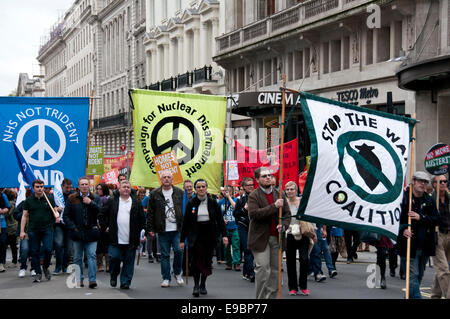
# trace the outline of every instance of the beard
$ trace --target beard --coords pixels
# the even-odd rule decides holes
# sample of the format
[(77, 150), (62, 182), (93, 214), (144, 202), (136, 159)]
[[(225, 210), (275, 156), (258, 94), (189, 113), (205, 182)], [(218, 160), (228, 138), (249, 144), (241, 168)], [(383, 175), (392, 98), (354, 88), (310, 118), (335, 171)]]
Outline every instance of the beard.
[(269, 183), (268, 184), (264, 185), (266, 184), (260, 184), (261, 187), (267, 190), (268, 188), (269, 190), (272, 185)]

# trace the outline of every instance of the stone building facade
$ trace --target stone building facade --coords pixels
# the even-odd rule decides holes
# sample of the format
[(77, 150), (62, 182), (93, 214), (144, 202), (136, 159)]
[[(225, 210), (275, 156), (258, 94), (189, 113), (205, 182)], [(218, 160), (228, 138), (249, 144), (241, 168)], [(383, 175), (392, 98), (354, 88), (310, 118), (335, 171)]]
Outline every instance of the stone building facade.
[(209, 0), (179, 0), (167, 1), (147, 0), (148, 10), (146, 34), (144, 41), (147, 65), (147, 88), (157, 90), (186, 92), (210, 94), (225, 94), (223, 72), (212, 60), (215, 50), (215, 38), (224, 32), (224, 23), (220, 17), (225, 1)]
[[(404, 90), (397, 77), (397, 73), (423, 34), (425, 20), (433, 21), (432, 30), (439, 33), (435, 38), (440, 40), (440, 55), (448, 55), (448, 33), (449, 17), (448, 0), (425, 1), (381, 0), (376, 1), (362, 0), (279, 0), (231, 0), (226, 2), (225, 13), (227, 17), (225, 34), (216, 38), (216, 53), (213, 60), (227, 70), (226, 94), (237, 94), (237, 103), (232, 112), (252, 117), (250, 126), (235, 136), (249, 135), (253, 132), (265, 132), (249, 138), (254, 147), (261, 148), (277, 143), (279, 136), (275, 135), (279, 130), (272, 127), (274, 122), (280, 121), (280, 104), (270, 96), (279, 92), (282, 85), (282, 75), (286, 74), (288, 88), (305, 91), (321, 96), (378, 110), (404, 115), (416, 114), (417, 119), (421, 121), (417, 126), (416, 169), (422, 169), (426, 149), (439, 141), (449, 143), (449, 120), (448, 93), (443, 88), (433, 102), (430, 92)], [(299, 136), (299, 149), (300, 167), (304, 167), (310, 149), (301, 111), (298, 107), (289, 120), (287, 131), (287, 141)], [(426, 18), (430, 2), (438, 2), (438, 9), (433, 18)]]

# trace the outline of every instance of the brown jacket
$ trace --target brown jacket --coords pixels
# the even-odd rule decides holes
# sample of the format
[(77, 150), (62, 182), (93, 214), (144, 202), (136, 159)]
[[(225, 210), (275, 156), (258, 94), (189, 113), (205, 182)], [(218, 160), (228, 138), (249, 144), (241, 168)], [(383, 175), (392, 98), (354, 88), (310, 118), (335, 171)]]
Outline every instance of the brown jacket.
[[(271, 218), (276, 215), (278, 219), (279, 210), (274, 203), (270, 205), (262, 189), (259, 187), (250, 194), (248, 200), (248, 213), (250, 221), (248, 236), (248, 248), (255, 252), (260, 252), (264, 251), (269, 240), (270, 234)], [(285, 196), (283, 196), (284, 202), (282, 213), (284, 227), (287, 229), (290, 223), (290, 219), (291, 213)], [(279, 198), (279, 194), (277, 190), (273, 189), (274, 202)]]

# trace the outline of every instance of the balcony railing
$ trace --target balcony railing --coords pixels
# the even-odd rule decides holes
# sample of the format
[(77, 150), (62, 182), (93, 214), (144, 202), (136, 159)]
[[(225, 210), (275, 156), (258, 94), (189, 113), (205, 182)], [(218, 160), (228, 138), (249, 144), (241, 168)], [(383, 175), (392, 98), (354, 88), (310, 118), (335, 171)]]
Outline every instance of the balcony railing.
[(148, 89), (151, 90), (160, 90), (160, 82), (155, 82), (157, 83), (151, 84), (149, 85)]
[(99, 129), (114, 126), (121, 126), (126, 125), (125, 113), (120, 113), (115, 115), (101, 118), (99, 119), (95, 119), (93, 122), (93, 129)]
[(176, 83), (177, 79), (172, 77), (170, 79), (166, 79), (162, 81), (161, 82), (161, 91), (175, 91), (177, 87)]
[(300, 19), (300, 7), (299, 7), (295, 10), (289, 10), (280, 14), (277, 15), (272, 18), (272, 31), (276, 31), (277, 30), (293, 24), (299, 21)]
[(244, 34), (244, 41), (246, 41), (250, 39), (253, 39), (260, 36), (268, 34), (267, 33), (267, 19), (252, 25), (247, 28), (245, 28), (243, 32)]
[(145, 87), (150, 90), (173, 91), (187, 87), (204, 82), (212, 81), (212, 75), (213, 71), (212, 66), (204, 66), (204, 67), (197, 69), (192, 72), (188, 72), (181, 74), (176, 77), (172, 77), (168, 79), (165, 79), (160, 82), (155, 83)]
[(284, 32), (288, 29), (294, 29), (302, 26), (325, 18), (329, 15), (333, 15), (337, 13), (349, 10), (357, 7), (361, 7), (365, 4), (372, 3), (374, 0), (310, 0), (298, 4), (289, 8), (239, 29), (228, 33), (216, 38), (218, 54), (221, 54), (232, 49), (259, 41), (261, 37), (268, 38)]
[(195, 84), (207, 81), (211, 81), (212, 79), (212, 68), (210, 65), (209, 67), (205, 66), (204, 67), (199, 69), (195, 69), (193, 73), (194, 73), (194, 77), (193, 82)]
[(187, 72), (185, 73), (177, 76), (177, 82), (178, 88), (182, 88), (190, 86), (192, 86), (192, 72)]
[(309, 18), (320, 14), (330, 10), (338, 7), (339, 3), (339, 0), (313, 0), (306, 3), (305, 4), (305, 18)]

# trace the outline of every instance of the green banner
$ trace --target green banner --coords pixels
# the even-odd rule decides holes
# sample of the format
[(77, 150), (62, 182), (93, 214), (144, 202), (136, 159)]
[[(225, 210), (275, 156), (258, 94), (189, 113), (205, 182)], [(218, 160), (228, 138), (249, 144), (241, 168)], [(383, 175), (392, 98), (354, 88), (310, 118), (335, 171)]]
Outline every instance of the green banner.
[(88, 166), (86, 174), (89, 175), (101, 175), (104, 173), (103, 152), (103, 146), (92, 146), (89, 148), (88, 161)]
[(156, 155), (174, 151), (184, 180), (189, 179), (194, 181), (200, 178), (207, 180), (209, 193), (219, 193), (221, 183), (226, 106), (226, 97), (200, 94), (192, 94), (143, 90), (132, 90), (132, 101), (134, 106), (133, 115), (135, 154), (130, 180), (133, 185), (149, 187), (159, 187), (160, 185), (152, 159)]

